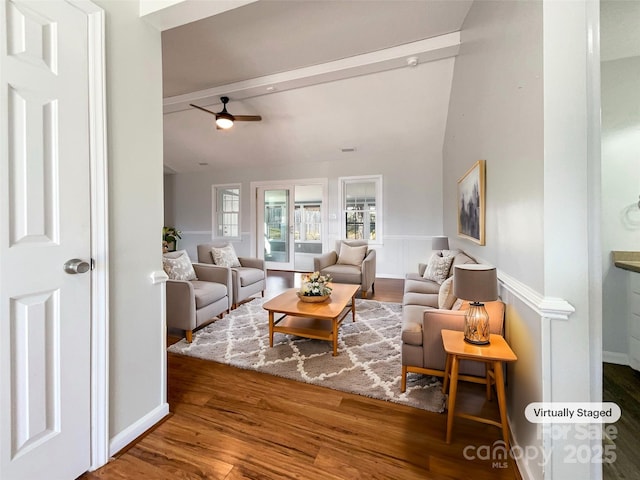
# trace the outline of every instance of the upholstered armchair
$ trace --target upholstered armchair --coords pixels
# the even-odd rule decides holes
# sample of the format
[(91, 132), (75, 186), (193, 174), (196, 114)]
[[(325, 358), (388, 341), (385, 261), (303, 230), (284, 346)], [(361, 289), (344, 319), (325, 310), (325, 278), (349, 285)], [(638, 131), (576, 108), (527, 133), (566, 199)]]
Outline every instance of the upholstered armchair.
[[(166, 319), (168, 327), (183, 330), (187, 341), (191, 343), (194, 330), (208, 323), (216, 317), (221, 317), (230, 311), (232, 286), (231, 281), (231, 272), (229, 268), (210, 265), (192, 264), (194, 279), (168, 279), (166, 285)], [(182, 255), (188, 257), (184, 251), (164, 253), (164, 258), (170, 261)]]
[(368, 248), (367, 240), (343, 240), (336, 242), (336, 248), (335, 250), (314, 258), (314, 271), (317, 271), (324, 275), (330, 275), (334, 283), (356, 284), (361, 286), (361, 297), (366, 299), (369, 289), (374, 295), (375, 291), (376, 263), (376, 251)]
[(231, 263), (237, 266), (230, 266), (232, 277), (232, 308), (236, 309), (239, 304), (255, 294), (260, 293), (263, 298), (266, 287), (266, 280), (267, 276), (264, 260), (258, 258), (242, 257), (236, 257), (231, 245), (227, 240), (197, 245), (198, 262), (209, 264), (214, 264), (213, 248), (220, 249), (229, 248), (233, 253), (232, 257), (235, 257)]
[[(408, 372), (418, 373), (443, 377), (446, 363), (446, 353), (443, 346), (441, 333), (443, 329), (464, 331), (464, 320), (465, 312), (468, 307), (468, 302), (463, 302), (459, 310), (451, 310), (437, 309), (416, 305), (403, 305), (403, 321), (401, 337), (402, 341), (402, 366), (401, 389), (403, 393), (406, 389), (406, 377)], [(503, 334), (504, 318), (504, 303), (500, 301), (494, 301), (484, 303), (490, 319), (490, 333), (495, 334)], [(485, 378), (485, 367), (482, 363), (464, 360), (460, 362), (460, 380), (478, 381), (480, 377)]]

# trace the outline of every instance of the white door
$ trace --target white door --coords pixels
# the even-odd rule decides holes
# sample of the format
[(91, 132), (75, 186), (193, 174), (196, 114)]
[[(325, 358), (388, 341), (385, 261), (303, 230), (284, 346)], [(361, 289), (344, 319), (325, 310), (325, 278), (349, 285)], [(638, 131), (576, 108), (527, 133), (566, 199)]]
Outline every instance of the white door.
[(84, 263), (76, 267), (81, 273), (66, 273), (62, 265), (74, 258), (90, 263), (89, 117), (87, 16), (74, 5), (61, 1), (22, 2), (2, 0), (0, 19), (0, 138), (9, 140), (0, 144), (0, 476), (3, 480), (22, 479), (74, 479), (90, 467), (90, 307), (91, 277)]
[(293, 200), (293, 186), (284, 185), (280, 186), (258, 187), (257, 194), (258, 252), (258, 256), (265, 260), (266, 268), (278, 270), (292, 270), (294, 266), (293, 247), (294, 243)]

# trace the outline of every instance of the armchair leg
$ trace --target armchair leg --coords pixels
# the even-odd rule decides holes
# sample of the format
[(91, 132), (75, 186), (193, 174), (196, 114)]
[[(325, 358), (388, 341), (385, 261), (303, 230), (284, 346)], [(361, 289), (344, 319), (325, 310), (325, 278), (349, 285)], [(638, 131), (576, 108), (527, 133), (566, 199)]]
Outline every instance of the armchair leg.
[(192, 330), (186, 330), (185, 332), (185, 336), (186, 340), (188, 343), (192, 343), (192, 334), (193, 334)]
[(372, 283), (371, 288), (372, 295), (373, 294), (375, 294), (375, 283)]
[(402, 366), (401, 385), (401, 391), (403, 394), (406, 390), (406, 382), (407, 370), (407, 366), (403, 365)]

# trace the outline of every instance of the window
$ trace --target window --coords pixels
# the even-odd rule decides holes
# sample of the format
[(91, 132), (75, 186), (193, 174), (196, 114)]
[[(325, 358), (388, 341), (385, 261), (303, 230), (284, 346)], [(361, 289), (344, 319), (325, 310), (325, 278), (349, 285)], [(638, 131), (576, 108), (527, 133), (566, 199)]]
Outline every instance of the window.
[(348, 177), (340, 178), (343, 215), (342, 216), (342, 238), (349, 239), (363, 239), (373, 243), (382, 243), (382, 176)]
[(213, 207), (213, 238), (240, 238), (240, 185), (215, 185), (212, 187)]

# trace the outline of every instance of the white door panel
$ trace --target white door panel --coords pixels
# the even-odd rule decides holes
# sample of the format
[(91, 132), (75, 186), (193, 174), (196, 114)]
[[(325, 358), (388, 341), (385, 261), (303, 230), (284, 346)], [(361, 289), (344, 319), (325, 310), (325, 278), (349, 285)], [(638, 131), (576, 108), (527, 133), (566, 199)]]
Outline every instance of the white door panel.
[(63, 269), (64, 262), (75, 257), (90, 262), (90, 178), (88, 117), (88, 47), (86, 15), (71, 4), (61, 1), (17, 2), (1, 1), (0, 33), (2, 40), (0, 111), (2, 135), (9, 142), (0, 151), (0, 307), (0, 478), (76, 478), (90, 466), (90, 299), (91, 278), (89, 274), (67, 274)]

